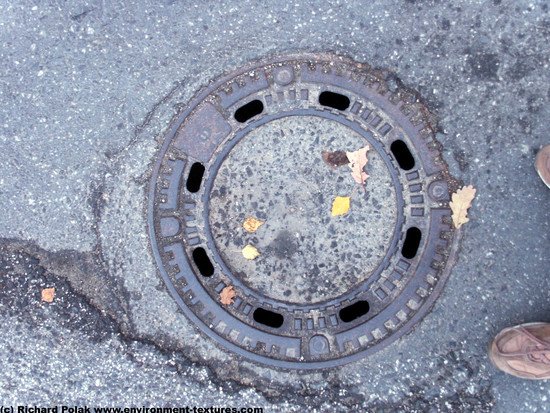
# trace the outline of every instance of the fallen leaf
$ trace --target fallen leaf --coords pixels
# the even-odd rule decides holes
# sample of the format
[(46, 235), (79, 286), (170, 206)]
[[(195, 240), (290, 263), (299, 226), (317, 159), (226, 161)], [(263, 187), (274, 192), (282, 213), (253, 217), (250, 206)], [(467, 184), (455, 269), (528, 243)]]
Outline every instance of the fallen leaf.
[(332, 209), (332, 216), (336, 216), (341, 215), (347, 213), (350, 207), (350, 198), (352, 197), (343, 197), (337, 196), (333, 202)]
[(260, 226), (264, 224), (264, 222), (253, 217), (248, 217), (243, 224), (244, 229), (252, 233), (259, 229)]
[(53, 287), (49, 288), (47, 288), (43, 289), (41, 293), (42, 301), (50, 303), (53, 302), (54, 297), (55, 293), (55, 288)]
[(256, 248), (254, 246), (250, 245), (246, 245), (241, 251), (243, 256), (247, 259), (252, 260), (259, 256), (260, 254)]
[(220, 293), (221, 303), (225, 305), (229, 305), (234, 303), (234, 298), (236, 294), (236, 293), (233, 288), (233, 286), (225, 286)]
[(338, 167), (344, 165), (349, 164), (350, 161), (344, 151), (340, 151), (330, 152), (322, 151), (322, 160), (334, 170)]
[(349, 160), (349, 166), (352, 170), (351, 174), (355, 181), (360, 184), (364, 184), (369, 177), (369, 175), (362, 170), (368, 162), (367, 155), (366, 157), (367, 152), (370, 148), (368, 144), (366, 146), (356, 151), (352, 152), (346, 152), (347, 157)]
[(461, 227), (465, 223), (469, 222), (469, 218), (467, 218), (467, 212), (468, 208), (470, 208), (472, 200), (474, 199), (476, 193), (476, 189), (471, 185), (462, 188), (452, 195), (452, 200), (449, 204), (453, 213), (452, 218), (454, 224), (457, 229)]

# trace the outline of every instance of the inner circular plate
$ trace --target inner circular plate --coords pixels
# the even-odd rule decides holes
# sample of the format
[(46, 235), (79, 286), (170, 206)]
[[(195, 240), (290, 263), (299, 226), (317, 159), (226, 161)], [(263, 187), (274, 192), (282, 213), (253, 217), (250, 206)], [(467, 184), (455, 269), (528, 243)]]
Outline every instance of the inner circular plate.
[[(375, 271), (386, 254), (395, 229), (397, 211), (395, 190), (388, 167), (374, 148), (368, 151), (368, 163), (364, 170), (371, 176), (365, 184), (365, 190), (353, 180), (350, 169), (346, 164), (333, 171), (322, 159), (321, 152), (343, 150), (354, 151), (370, 143), (363, 136), (339, 122), (316, 116), (286, 116), (253, 129), (234, 146), (218, 170), (210, 196), (209, 218), (215, 244), (230, 271), (249, 287), (273, 299), (303, 304), (320, 302), (343, 294), (365, 280)], [(349, 196), (353, 193), (350, 213), (337, 217), (331, 217), (332, 202), (336, 196)], [(243, 222), (251, 216), (266, 222), (252, 235), (242, 227)], [(257, 259), (247, 260), (238, 252), (247, 244), (253, 245), (262, 253)]]

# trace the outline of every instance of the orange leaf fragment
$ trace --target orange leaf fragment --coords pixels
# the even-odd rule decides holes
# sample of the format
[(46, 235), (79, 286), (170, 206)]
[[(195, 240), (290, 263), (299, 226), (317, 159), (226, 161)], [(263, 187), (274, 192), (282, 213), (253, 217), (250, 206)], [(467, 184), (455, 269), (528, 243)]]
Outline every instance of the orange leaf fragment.
[(50, 303), (53, 302), (55, 293), (55, 288), (53, 287), (49, 288), (47, 288), (43, 289), (41, 293), (42, 301)]
[(252, 233), (259, 229), (264, 223), (264, 222), (253, 217), (248, 217), (243, 224), (244, 229), (247, 231)]
[(457, 229), (461, 227), (465, 223), (469, 222), (470, 218), (467, 218), (467, 211), (471, 206), (472, 201), (474, 198), (476, 193), (476, 189), (471, 185), (462, 188), (452, 195), (452, 200), (449, 204), (451, 209), (453, 213), (452, 218), (454, 224)]
[(234, 303), (234, 298), (236, 294), (236, 293), (233, 288), (233, 286), (225, 286), (220, 293), (221, 303), (225, 305), (229, 305)]

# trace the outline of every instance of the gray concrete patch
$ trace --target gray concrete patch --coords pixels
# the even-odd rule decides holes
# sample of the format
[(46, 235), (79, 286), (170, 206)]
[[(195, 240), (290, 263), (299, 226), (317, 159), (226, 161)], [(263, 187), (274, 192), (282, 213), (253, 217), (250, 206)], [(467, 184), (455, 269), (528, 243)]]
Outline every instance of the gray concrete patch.
[[(368, 153), (369, 163), (366, 169), (372, 177), (367, 183), (369, 190), (366, 194), (354, 180), (347, 165), (335, 171), (323, 162), (321, 154), (323, 150), (333, 151), (345, 149), (351, 152), (366, 146), (365, 140), (351, 129), (331, 120), (311, 116), (281, 118), (253, 131), (231, 151), (217, 175), (210, 205), (210, 219), (215, 241), (231, 271), (242, 274), (241, 279), (253, 288), (266, 292), (271, 298), (298, 303), (313, 303), (343, 294), (368, 277), (379, 265), (386, 254), (396, 223), (396, 195), (388, 168), (374, 149)], [(350, 213), (335, 218), (331, 217), (332, 203), (337, 196), (347, 197), (354, 193)], [(265, 225), (252, 235), (241, 226), (250, 215), (265, 221)], [(239, 252), (246, 244), (252, 244), (262, 252), (256, 260), (246, 260)]]

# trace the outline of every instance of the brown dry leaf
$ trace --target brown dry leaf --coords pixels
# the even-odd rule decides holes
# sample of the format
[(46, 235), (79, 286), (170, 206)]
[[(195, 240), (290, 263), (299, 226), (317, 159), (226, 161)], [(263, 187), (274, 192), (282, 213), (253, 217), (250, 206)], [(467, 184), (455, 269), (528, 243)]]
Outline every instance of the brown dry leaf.
[(233, 288), (233, 286), (225, 286), (220, 293), (221, 303), (225, 305), (229, 305), (234, 303), (234, 298), (236, 294), (236, 293)]
[(369, 175), (362, 170), (368, 162), (367, 155), (366, 157), (367, 152), (370, 148), (368, 144), (366, 146), (356, 151), (352, 152), (346, 152), (347, 157), (349, 160), (349, 166), (352, 170), (351, 174), (355, 181), (360, 184), (364, 184), (369, 177)]
[(453, 213), (452, 215), (453, 223), (457, 229), (461, 227), (464, 223), (470, 222), (468, 217), (467, 219), (467, 212), (468, 208), (470, 208), (472, 200), (474, 199), (476, 193), (476, 189), (471, 185), (462, 188), (452, 195), (452, 200), (449, 204)]
[(53, 302), (55, 293), (55, 288), (53, 287), (49, 288), (47, 288), (43, 289), (41, 293), (42, 301), (50, 303)]
[(330, 152), (322, 151), (322, 158), (325, 163), (331, 167), (334, 171), (336, 168), (351, 163), (344, 151), (338, 151)]
[(343, 197), (337, 196), (333, 202), (332, 209), (332, 216), (336, 216), (341, 215), (347, 213), (350, 207), (350, 198), (352, 197)]
[(242, 254), (246, 259), (253, 260), (260, 255), (260, 254), (256, 248), (254, 246), (250, 245), (246, 245), (242, 250)]
[(248, 217), (243, 224), (244, 229), (247, 231), (252, 233), (258, 230), (260, 226), (264, 224), (264, 222), (253, 217)]

